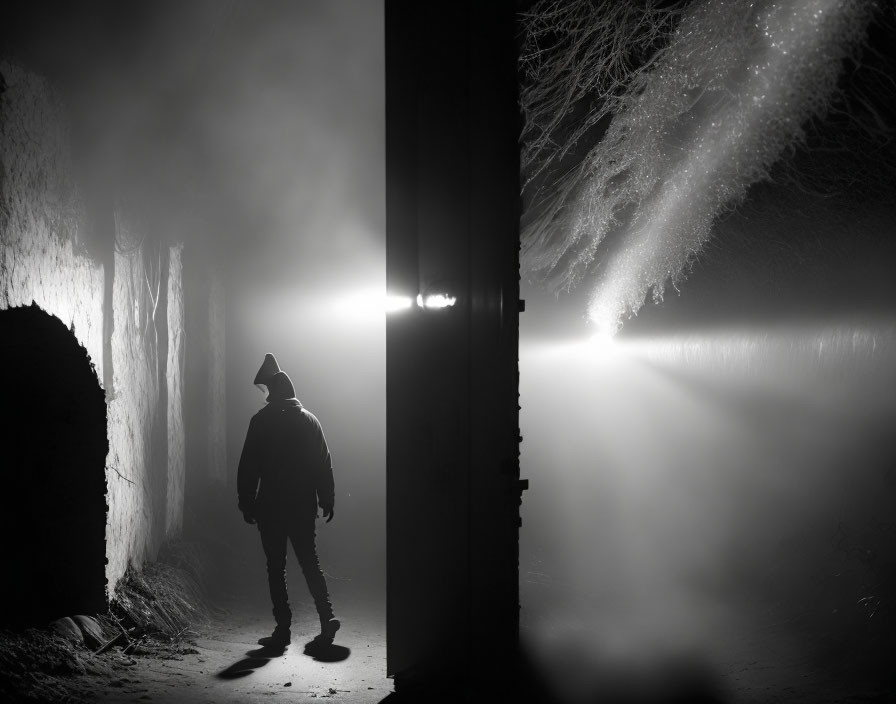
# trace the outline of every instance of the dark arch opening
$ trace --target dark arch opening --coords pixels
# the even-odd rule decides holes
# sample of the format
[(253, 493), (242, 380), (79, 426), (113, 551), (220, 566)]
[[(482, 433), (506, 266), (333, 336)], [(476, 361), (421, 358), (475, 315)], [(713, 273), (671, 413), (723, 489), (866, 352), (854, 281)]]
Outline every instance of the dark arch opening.
[(41, 625), (57, 617), (82, 613), (97, 613), (105, 608), (105, 555), (106, 497), (105, 460), (108, 449), (105, 396), (87, 352), (72, 333), (59, 319), (33, 305), (0, 311), (0, 410), (2, 502), (0, 540), (0, 561), (5, 575), (0, 580), (0, 622), (7, 626)]

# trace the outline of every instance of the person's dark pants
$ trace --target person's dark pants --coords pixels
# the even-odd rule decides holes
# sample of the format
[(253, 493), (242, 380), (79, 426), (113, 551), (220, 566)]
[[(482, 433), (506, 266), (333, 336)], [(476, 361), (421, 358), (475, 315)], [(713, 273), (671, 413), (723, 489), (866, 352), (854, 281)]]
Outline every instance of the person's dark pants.
[(266, 558), (270, 594), (273, 606), (273, 614), (277, 625), (288, 629), (291, 624), (292, 614), (288, 600), (286, 572), (287, 538), (291, 543), (319, 615), (322, 621), (326, 621), (334, 617), (325, 579), (319, 564), (315, 543), (315, 519), (311, 517), (286, 520), (271, 520), (259, 521), (258, 525)]

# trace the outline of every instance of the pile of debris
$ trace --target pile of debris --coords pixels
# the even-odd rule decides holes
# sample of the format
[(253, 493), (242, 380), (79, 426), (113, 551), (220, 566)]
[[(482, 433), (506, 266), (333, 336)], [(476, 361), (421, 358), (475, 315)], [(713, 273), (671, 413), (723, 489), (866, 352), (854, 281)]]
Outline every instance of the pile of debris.
[(22, 632), (0, 631), (0, 702), (62, 702), (73, 703), (91, 701), (90, 693), (96, 691), (96, 677), (114, 680), (121, 669), (135, 664), (134, 657), (143, 655), (166, 659), (178, 659), (195, 652), (193, 638), (198, 634), (192, 629), (208, 621), (211, 611), (201, 577), (202, 569), (198, 551), (187, 544), (179, 544), (168, 549), (162, 556), (164, 561), (148, 563), (140, 570), (130, 568), (116, 588), (107, 613), (95, 616), (77, 615), (59, 618), (44, 629), (29, 629)]
[(100, 647), (99, 653), (117, 646), (126, 654), (151, 654), (164, 657), (166, 649), (174, 654), (196, 634), (191, 627), (208, 621), (210, 614), (206, 592), (196, 570), (167, 562), (148, 563), (142, 570), (129, 569), (117, 587), (107, 615), (104, 620), (114, 635)]

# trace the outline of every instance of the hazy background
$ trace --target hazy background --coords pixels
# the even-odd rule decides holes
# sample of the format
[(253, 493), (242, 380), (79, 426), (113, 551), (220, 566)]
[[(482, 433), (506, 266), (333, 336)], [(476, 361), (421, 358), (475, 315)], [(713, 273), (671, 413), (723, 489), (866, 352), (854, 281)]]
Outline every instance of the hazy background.
[[(332, 450), (337, 488), (336, 518), (320, 534), (324, 567), (332, 575), (364, 584), (359, 591), (383, 595), (385, 536), (385, 322), (375, 303), (385, 291), (384, 86), (383, 7), (379, 0), (249, 0), (14, 2), (5, 7), (6, 25), (0, 29), (0, 48), (48, 77), (59, 90), (70, 114), (77, 167), (86, 196), (110, 206), (116, 199), (139, 224), (139, 231), (149, 240), (186, 243), (185, 257), (203, 256), (197, 265), (222, 273), (227, 309), (228, 466), (233, 479), (249, 419), (265, 402), (251, 382), (266, 352), (272, 352), (294, 381), (299, 398), (320, 418)], [(260, 595), (267, 599), (260, 545), (255, 530), (242, 524), (233, 486), (227, 488), (227, 511), (215, 518), (246, 541), (238, 546), (256, 576)], [(83, 246), (94, 248), (88, 231)]]
[(233, 92), (208, 107), (207, 123), (213, 126), (216, 141), (209, 149), (229, 153), (228, 168), (242, 175), (237, 197), (248, 215), (241, 236), (236, 236), (227, 280), (229, 377), (229, 463), (236, 465), (249, 419), (264, 403), (264, 397), (251, 383), (266, 352), (272, 352), (292, 378), (300, 401), (319, 417), (332, 452), (337, 491), (335, 520), (319, 528), (319, 545), (325, 570), (333, 576), (364, 583), (364, 589), (381, 593), (385, 564), (385, 320), (376, 304), (385, 295), (384, 72), (382, 3), (376, 2), (241, 4), (242, 15), (232, 18), (233, 48), (225, 58)]
[[(714, 240), (680, 289), (624, 326), (614, 350), (589, 348), (585, 292), (555, 299), (524, 283), (527, 310), (521, 317), (522, 468), (532, 487), (523, 497), (520, 559), (524, 638), (573, 689), (611, 672), (658, 673), (683, 660), (728, 674), (750, 661), (753, 673), (786, 666), (795, 672), (855, 674), (855, 659), (875, 660), (868, 637), (893, 632), (894, 385), (896, 308), (893, 203), (865, 190), (861, 179), (835, 197), (798, 193), (789, 186), (754, 186), (741, 210), (718, 223)], [(319, 531), (322, 563), (356, 595), (382, 593), (385, 543), (385, 323), (373, 301), (385, 288), (383, 15), (379, 1), (18, 3), (19, 22), (2, 33), (67, 87), (86, 169), (117, 182), (157, 218), (159, 238), (212, 238), (225, 279), (228, 310), (228, 461), (234, 473), (248, 420), (265, 400), (251, 383), (265, 352), (273, 352), (293, 379), (300, 399), (320, 418), (332, 449), (337, 485), (336, 519)], [(820, 153), (808, 165), (880, 181), (873, 154), (850, 159), (848, 149), (834, 158)], [(252, 529), (241, 525), (234, 490), (231, 527), (242, 529), (262, 590), (261, 551)]]
[(668, 292), (664, 304), (645, 306), (610, 345), (589, 343), (594, 330), (584, 319), (589, 292), (580, 290), (561, 300), (526, 285), (527, 311), (521, 317), (522, 469), (532, 488), (524, 495), (521, 570), (523, 636), (558, 686), (575, 698), (626, 692), (621, 701), (664, 701), (681, 687), (689, 701), (705, 687), (718, 687), (738, 700), (765, 701), (772, 690), (793, 701), (825, 701), (860, 691), (882, 691), (894, 630), (896, 535), (892, 518), (896, 502), (896, 398), (896, 308), (893, 204), (855, 188), (824, 196), (773, 184), (753, 188), (743, 209), (717, 222), (714, 243), (694, 266), (679, 292)]
[[(636, 311), (652, 291), (654, 254), (686, 243), (693, 233), (681, 228), (717, 192), (737, 192), (739, 176), (726, 158), (719, 170), (696, 169), (700, 189), (678, 191), (682, 213), (660, 212), (646, 231), (651, 238), (630, 247), (629, 287), (613, 288), (612, 248), (625, 238), (617, 232), (605, 257), (601, 250), (578, 288), (557, 298), (524, 284), (527, 311), (521, 318), (522, 469), (533, 484), (524, 498), (521, 569), (523, 637), (556, 686), (575, 699), (625, 701), (693, 701), (715, 689), (738, 701), (834, 701), (858, 692), (893, 691), (886, 659), (896, 633), (896, 446), (891, 429), (896, 425), (896, 247), (894, 243), (894, 107), (892, 75), (892, 12), (881, 12), (857, 56), (837, 63), (842, 70), (825, 117), (808, 125), (804, 139), (789, 142), (767, 181), (752, 185), (737, 208), (710, 216), (711, 240), (684, 270), (684, 280), (626, 322), (614, 342), (590, 341), (600, 327), (585, 321), (594, 285), (620, 295), (606, 303), (616, 312), (623, 301)], [(717, 157), (720, 150), (664, 133), (664, 111), (676, 109), (675, 88), (658, 69), (634, 93), (635, 128), (594, 158), (599, 162), (585, 175), (621, 172), (593, 206), (599, 211), (641, 173), (630, 162), (647, 161), (647, 172), (665, 163)], [(757, 159), (781, 135), (734, 111), (711, 125), (732, 130), (734, 147)], [(720, 48), (691, 31), (676, 38), (698, 76), (716, 77), (716, 67), (706, 60)], [(791, 110), (804, 85), (790, 85), (785, 70), (769, 84), (783, 95), (772, 110)], [(557, 216), (561, 240), (566, 217), (587, 231), (594, 224), (574, 204)], [(719, 104), (747, 102), (751, 93), (728, 83)], [(782, 11), (788, 3), (742, 3), (747, 12)], [(648, 142), (656, 137), (656, 153), (630, 137), (640, 129)], [(630, 211), (623, 211), (611, 225), (624, 230)], [(864, 13), (870, 6), (844, 4), (837, 8)], [(709, 2), (722, 19), (733, 8)], [(651, 200), (637, 196), (633, 207), (650, 209)], [(576, 245), (587, 251), (589, 230)], [(799, 2), (800, 12), (822, 7)], [(821, 71), (818, 56), (805, 65)]]

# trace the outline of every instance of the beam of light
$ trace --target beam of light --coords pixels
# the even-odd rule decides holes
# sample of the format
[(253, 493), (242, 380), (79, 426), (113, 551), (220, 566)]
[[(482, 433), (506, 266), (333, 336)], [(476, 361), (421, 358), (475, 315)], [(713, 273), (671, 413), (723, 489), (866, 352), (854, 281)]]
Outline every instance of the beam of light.
[(415, 304), (422, 309), (435, 310), (452, 307), (458, 302), (456, 297), (444, 293), (420, 294), (415, 297), (403, 295), (387, 294), (380, 289), (370, 288), (342, 294), (328, 299), (324, 304), (315, 306), (334, 318), (358, 323), (363, 321), (372, 322), (380, 321), (384, 315), (400, 313), (411, 309)]
[(392, 313), (411, 308), (414, 300), (409, 296), (387, 295), (385, 298), (385, 304), (384, 308), (386, 313)]
[(416, 302), (419, 307), (426, 309), (440, 309), (454, 306), (457, 300), (455, 296), (451, 296), (443, 293), (437, 293), (433, 294), (419, 294), (416, 298)]
[[(663, 144), (681, 150), (630, 225), (627, 238), (608, 263), (604, 280), (594, 290), (588, 311), (590, 318), (607, 326), (638, 310), (652, 285), (655, 298), (661, 298), (666, 279), (678, 280), (689, 262), (710, 238), (713, 220), (724, 209), (742, 201), (750, 184), (767, 176), (768, 170), (802, 134), (801, 125), (814, 115), (821, 113), (835, 89), (842, 60), (862, 31), (856, 20), (864, 14), (837, 0), (798, 0), (772, 3), (755, 18), (754, 31), (747, 35), (755, 50), (739, 45), (701, 58), (718, 73), (707, 76), (703, 94), (698, 96), (673, 126), (680, 134), (684, 116), (697, 127), (686, 127), (679, 144)], [(722, 4), (716, 3), (696, 15), (694, 24), (714, 26), (729, 20)], [(650, 95), (645, 102), (660, 101), (651, 107), (660, 112), (670, 98), (663, 85), (656, 96)]]
[(618, 351), (619, 347), (615, 344), (613, 334), (606, 330), (595, 333), (591, 336), (587, 343), (588, 352), (597, 357), (606, 357)]
[(762, 328), (719, 329), (652, 337), (617, 337), (604, 330), (588, 338), (522, 343), (521, 358), (535, 358), (562, 367), (579, 367), (583, 370), (652, 368), (672, 372), (730, 389), (774, 390), (781, 393), (802, 389), (814, 389), (831, 397), (840, 391), (851, 393), (861, 384), (872, 397), (882, 394), (879, 404), (896, 406), (896, 396), (890, 403), (888, 390), (896, 384), (896, 322), (888, 320), (794, 325)]
[[(651, 71), (635, 82), (603, 138), (591, 151), (565, 188), (569, 200), (549, 225), (550, 233), (535, 232), (526, 243), (529, 268), (546, 271), (558, 287), (568, 287), (593, 274), (595, 283), (587, 314), (602, 329), (617, 331), (623, 319), (638, 312), (650, 292), (660, 301), (668, 281), (675, 287), (709, 239), (715, 217), (742, 202), (750, 185), (768, 177), (771, 167), (803, 140), (803, 125), (812, 118), (823, 116), (836, 91), (844, 59), (855, 53), (863, 41), (876, 4), (859, 0), (776, 0), (769, 2), (707, 0), (693, 4), (683, 17), (667, 48), (663, 50)], [(611, 233), (615, 237), (606, 252), (597, 250)]]
[(372, 287), (365, 289), (361, 289), (326, 298), (314, 306), (328, 317), (338, 320), (357, 323), (368, 322), (373, 323), (382, 322), (384, 315), (400, 312), (411, 308), (414, 300), (409, 296), (404, 296), (384, 293), (383, 289)]
[[(630, 340), (624, 346), (629, 357), (662, 369), (673, 369), (730, 386), (747, 386), (764, 389), (825, 388), (827, 392), (853, 388), (863, 380), (876, 388), (896, 383), (896, 323), (879, 321), (861, 324), (852, 323), (793, 326), (757, 330), (751, 329), (727, 330)], [(616, 346), (623, 347), (617, 339)]]

